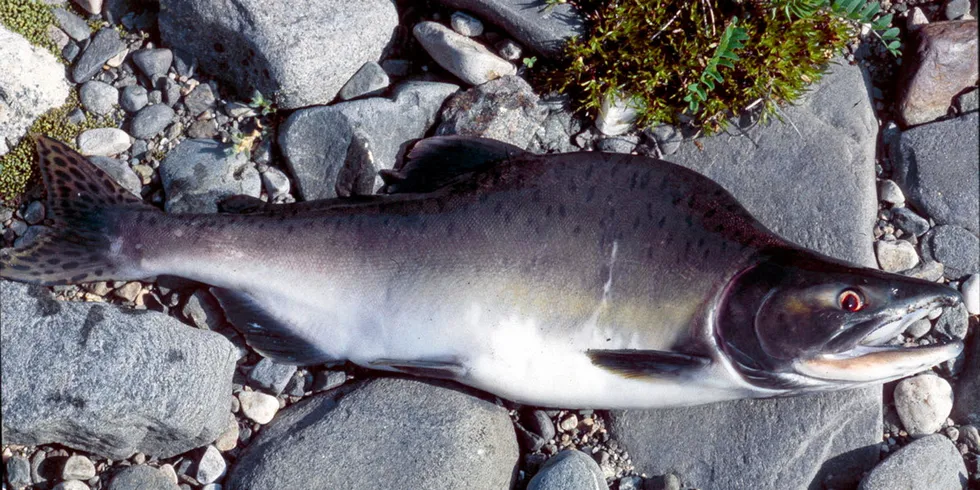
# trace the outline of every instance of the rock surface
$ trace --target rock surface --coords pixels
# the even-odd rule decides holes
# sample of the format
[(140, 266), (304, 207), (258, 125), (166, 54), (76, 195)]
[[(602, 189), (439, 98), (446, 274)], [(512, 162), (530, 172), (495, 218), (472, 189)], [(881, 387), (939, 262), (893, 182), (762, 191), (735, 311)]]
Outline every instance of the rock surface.
[(106, 115), (112, 112), (115, 106), (119, 101), (119, 91), (114, 87), (106, 83), (94, 80), (90, 80), (81, 86), (79, 90), (79, 97), (84, 108), (90, 112), (99, 115)]
[(440, 108), (447, 97), (458, 89), (456, 85), (433, 82), (408, 82), (397, 87), (392, 98), (368, 98), (296, 111), (281, 125), (278, 140), (289, 168), (296, 181), (300, 196), (306, 200), (330, 198), (353, 193), (349, 179), (347, 186), (337, 186), (342, 173), (369, 177), (367, 183), (372, 192), (381, 186), (382, 182), (376, 176), (378, 169), (392, 169), (411, 141), (424, 136), (434, 122)]
[[(710, 176), (731, 191), (744, 206), (772, 230), (793, 241), (831, 256), (874, 267), (871, 227), (877, 213), (877, 194), (874, 176), (876, 125), (860, 69), (852, 66), (832, 65), (832, 71), (800, 104), (783, 109), (802, 134), (802, 138), (790, 125), (777, 123), (747, 131), (756, 143), (725, 135), (703, 139), (703, 152), (688, 142), (670, 159)], [(881, 387), (775, 400), (748, 400), (697, 407), (649, 411), (611, 411), (610, 431), (628, 449), (638, 471), (653, 475), (673, 471), (682, 474), (686, 485), (701, 488), (741, 488), (772, 489), (820, 487), (831, 474), (834, 486), (851, 487), (877, 460), (882, 427)]]
[(167, 198), (165, 206), (166, 211), (172, 213), (217, 213), (216, 201), (231, 195), (242, 194), (258, 197), (261, 191), (261, 180), (258, 172), (243, 153), (229, 155), (226, 151), (227, 145), (223, 145), (211, 140), (184, 140), (175, 148), (169, 152), (159, 167), (160, 176)]
[(499, 140), (525, 149), (529, 148), (533, 137), (548, 114), (547, 109), (539, 104), (539, 99), (527, 82), (517, 76), (505, 76), (455, 95), (446, 103), (441, 115), (442, 122), (436, 131), (437, 135), (454, 135), (475, 136)]
[(905, 85), (900, 104), (901, 117), (906, 126), (913, 126), (932, 121), (947, 114), (955, 96), (966, 88), (976, 83), (978, 75), (978, 25), (976, 19), (944, 22), (934, 22), (921, 27), (916, 33), (915, 50), (903, 65)]
[[(236, 87), (242, 96), (247, 97), (256, 89), (269, 98), (276, 96), (280, 108), (291, 109), (330, 102), (348, 79), (366, 62), (378, 60), (399, 21), (394, 2), (383, 0), (364, 0), (353, 2), (342, 0), (299, 0), (290, 3), (287, 9), (273, 9), (263, 0), (179, 0), (162, 4), (159, 20), (161, 36), (165, 43), (179, 46), (197, 59), (200, 68)], [(324, 48), (328, 46), (331, 54), (324, 56)]]
[(416, 25), (413, 30), (415, 37), (432, 58), (442, 67), (466, 83), (473, 85), (479, 85), (504, 76), (516, 74), (516, 66), (501, 58), (479, 43), (459, 34), (436, 22), (425, 21)]
[(528, 490), (609, 490), (600, 467), (593, 458), (578, 450), (565, 450), (550, 458), (529, 483), (527, 487)]
[(975, 273), (980, 272), (980, 238), (963, 228), (953, 225), (939, 225), (924, 236), (922, 244), (923, 252), (944, 265), (944, 277), (951, 280), (958, 280)]
[(229, 414), (227, 394), (231, 389), (231, 378), (238, 355), (232, 344), (218, 334), (192, 329), (165, 315), (119, 309), (100, 304), (58, 302), (43, 288), (0, 281), (2, 354), (2, 431), (4, 443), (30, 445), (55, 443), (115, 459), (123, 459), (139, 452), (165, 458), (210, 442), (227, 427)]
[(459, 391), (412, 379), (380, 378), (366, 383), (337, 400), (329, 394), (314, 396), (284, 410), (242, 453), (225, 482), (225, 489), (232, 490), (251, 488), (336, 488), (359, 489), (395, 488), (457, 488), (499, 490), (512, 485), (518, 456), (518, 448), (512, 424), (505, 409)]
[(174, 110), (166, 104), (155, 104), (143, 108), (134, 116), (130, 122), (130, 134), (137, 139), (150, 139), (159, 134), (171, 124), (176, 116)]
[(5, 155), (10, 149), (7, 144), (17, 144), (37, 117), (48, 110), (63, 104), (69, 93), (69, 86), (64, 74), (64, 67), (45, 49), (32, 46), (26, 39), (0, 25), (0, 56), (5, 66), (14, 66), (18, 69), (0, 69), (0, 98), (0, 155)]
[(896, 489), (917, 490), (960, 490), (967, 487), (967, 473), (963, 460), (954, 444), (943, 435), (933, 435), (915, 441), (897, 451), (876, 467), (862, 480), (858, 490), (892, 490)]
[(977, 176), (980, 172), (980, 137), (978, 133), (980, 125), (980, 114), (975, 112), (957, 118), (916, 127), (902, 133), (896, 145), (891, 148), (891, 154), (894, 161), (896, 179), (913, 205), (923, 211), (940, 224), (955, 224), (966, 228), (975, 234), (980, 233), (980, 199), (978, 195)]
[(559, 2), (553, 5), (547, 5), (543, 2), (531, 2), (524, 0), (439, 0), (442, 4), (473, 13), (485, 21), (504, 29), (519, 42), (537, 52), (548, 57), (557, 57), (561, 55), (564, 42), (575, 36), (584, 36), (586, 32), (584, 21), (579, 11), (566, 2)]

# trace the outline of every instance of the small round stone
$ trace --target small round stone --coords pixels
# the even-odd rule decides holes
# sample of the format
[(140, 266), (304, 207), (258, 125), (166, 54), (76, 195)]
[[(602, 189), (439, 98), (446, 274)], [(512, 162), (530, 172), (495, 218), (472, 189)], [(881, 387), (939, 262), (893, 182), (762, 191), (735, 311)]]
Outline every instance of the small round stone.
[(468, 37), (475, 37), (480, 35), (483, 33), (484, 29), (482, 22), (474, 17), (462, 12), (454, 12), (451, 17), (451, 27), (458, 33)]
[(112, 112), (116, 104), (119, 104), (119, 93), (118, 89), (106, 83), (95, 80), (90, 80), (82, 85), (79, 91), (79, 97), (84, 108), (89, 112), (100, 115), (106, 115)]
[(942, 426), (951, 412), (953, 403), (952, 388), (946, 380), (933, 374), (923, 374), (911, 378), (907, 378), (898, 383), (894, 392), (895, 407), (903, 426), (910, 435), (914, 437), (936, 433)]
[(973, 274), (964, 281), (961, 286), (961, 292), (964, 298), (964, 303), (969, 314), (972, 315), (980, 315), (980, 274)]
[(578, 423), (578, 417), (574, 414), (568, 414), (565, 418), (561, 420), (559, 426), (561, 430), (566, 432), (573, 431), (577, 427)]
[(232, 450), (237, 446), (240, 430), (237, 421), (232, 420), (227, 429), (218, 437), (214, 443), (214, 445), (219, 451), (224, 452)]
[(506, 39), (497, 43), (495, 47), (499, 55), (503, 58), (510, 61), (515, 61), (521, 58), (522, 52), (521, 46), (512, 40)]
[(85, 131), (78, 136), (77, 142), (81, 154), (88, 156), (108, 156), (117, 154), (125, 151), (130, 148), (131, 144), (130, 136), (125, 131), (115, 128), (98, 128)]
[(277, 398), (264, 393), (252, 391), (242, 391), (238, 396), (243, 414), (249, 419), (260, 424), (266, 424), (271, 421), (279, 409), (279, 403)]
[(45, 216), (45, 209), (43, 203), (40, 201), (33, 201), (28, 206), (23, 213), (23, 217), (26, 222), (31, 225), (35, 225), (41, 222)]
[(906, 200), (904, 194), (899, 186), (893, 180), (882, 180), (879, 185), (879, 191), (880, 199), (883, 201), (893, 205), (904, 205)]
[(133, 118), (130, 124), (130, 132), (136, 139), (149, 139), (154, 137), (163, 131), (175, 119), (175, 113), (173, 109), (167, 105), (163, 104), (156, 104), (144, 108), (137, 113)]
[(73, 455), (66, 461), (62, 471), (62, 479), (67, 480), (88, 480), (96, 475), (96, 469), (94, 463), (87, 457), (80, 455)]
[(285, 197), (290, 191), (290, 182), (287, 176), (281, 171), (273, 167), (269, 167), (261, 174), (263, 186), (270, 197), (275, 200)]
[(898, 272), (910, 269), (918, 265), (920, 260), (914, 245), (907, 241), (903, 240), (889, 241), (880, 241), (876, 243), (876, 252), (879, 264), (882, 270), (889, 272)]
[(54, 486), (52, 490), (90, 490), (90, 487), (85, 483), (81, 481), (75, 480), (69, 480), (60, 483)]
[(196, 479), (201, 483), (206, 485), (214, 482), (223, 477), (227, 469), (227, 464), (221, 454), (215, 446), (209, 445), (198, 462), (196, 475)]
[(145, 88), (138, 85), (131, 85), (123, 89), (120, 99), (120, 104), (123, 109), (130, 113), (136, 113), (148, 104), (148, 94)]

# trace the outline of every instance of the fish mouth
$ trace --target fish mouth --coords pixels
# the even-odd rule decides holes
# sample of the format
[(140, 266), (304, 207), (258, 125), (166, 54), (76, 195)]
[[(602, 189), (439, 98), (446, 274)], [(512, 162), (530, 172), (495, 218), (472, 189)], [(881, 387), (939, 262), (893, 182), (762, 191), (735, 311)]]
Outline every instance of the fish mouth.
[(851, 347), (795, 361), (794, 367), (798, 373), (812, 378), (833, 382), (849, 382), (858, 384), (890, 381), (919, 372), (958, 356), (964, 348), (963, 342), (957, 339), (941, 339), (935, 344), (924, 346), (891, 345), (890, 341), (904, 332), (910, 324), (926, 317), (932, 310), (957, 306), (963, 300), (954, 290), (949, 291), (909, 301), (904, 305), (897, 305), (854, 327), (848, 341)]

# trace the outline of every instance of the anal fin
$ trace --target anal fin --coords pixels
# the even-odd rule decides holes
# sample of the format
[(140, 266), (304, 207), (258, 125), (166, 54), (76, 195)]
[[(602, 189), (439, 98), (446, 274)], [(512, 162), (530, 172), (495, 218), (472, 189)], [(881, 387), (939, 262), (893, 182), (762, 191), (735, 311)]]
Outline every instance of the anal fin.
[(585, 352), (594, 365), (629, 378), (656, 377), (677, 377), (708, 366), (712, 363), (709, 358), (673, 352), (650, 350), (637, 350), (631, 349), (611, 350), (592, 349)]
[(264, 309), (254, 297), (245, 292), (222, 288), (213, 287), (209, 290), (218, 300), (228, 319), (245, 338), (247, 344), (262, 355), (278, 363), (298, 365), (315, 365), (336, 359), (324, 352), (298, 333), (298, 329)]
[(454, 380), (459, 379), (466, 374), (466, 369), (457, 359), (451, 358), (444, 359), (420, 359), (414, 360), (392, 359), (379, 359), (371, 362), (368, 366), (380, 369), (395, 370), (416, 376), (443, 379)]

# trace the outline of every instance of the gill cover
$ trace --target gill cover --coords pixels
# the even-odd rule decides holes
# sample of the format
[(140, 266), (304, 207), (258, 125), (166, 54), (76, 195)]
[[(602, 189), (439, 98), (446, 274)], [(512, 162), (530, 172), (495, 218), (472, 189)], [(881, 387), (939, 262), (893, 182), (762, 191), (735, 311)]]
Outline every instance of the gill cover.
[(851, 265), (802, 250), (780, 249), (766, 252), (758, 263), (735, 277), (726, 288), (719, 306), (715, 333), (718, 344), (746, 380), (762, 388), (796, 390), (830, 384), (854, 384), (886, 380), (910, 374), (956, 355), (959, 350), (953, 342), (942, 350), (883, 346), (889, 340), (902, 332), (909, 323), (925, 316), (929, 310), (961, 301), (957, 292), (939, 284)]

